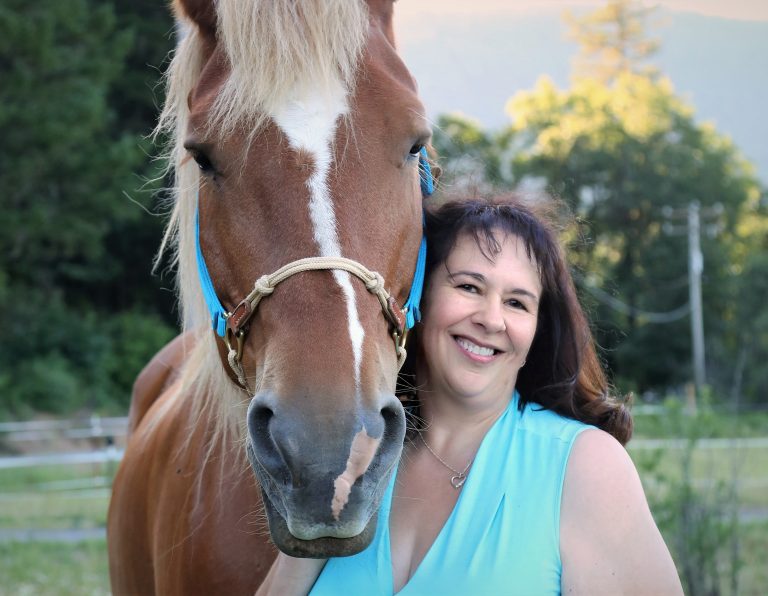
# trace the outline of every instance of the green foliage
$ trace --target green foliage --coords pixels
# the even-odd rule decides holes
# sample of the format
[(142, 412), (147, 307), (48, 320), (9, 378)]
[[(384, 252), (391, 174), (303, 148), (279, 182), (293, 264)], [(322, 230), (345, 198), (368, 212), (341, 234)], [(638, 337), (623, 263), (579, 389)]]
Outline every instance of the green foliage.
[(3, 158), (0, 164), (0, 358), (0, 413), (27, 413), (39, 409), (60, 412), (81, 408), (125, 407), (133, 378), (145, 360), (174, 334), (169, 293), (160, 293), (160, 280), (150, 278), (151, 261), (160, 237), (162, 222), (144, 210), (156, 208), (149, 199), (145, 209), (127, 197), (139, 193), (149, 197), (162, 181), (148, 183), (161, 169), (148, 157), (149, 143), (143, 136), (152, 129), (156, 109), (152, 89), (160, 74), (147, 64), (160, 64), (170, 47), (170, 19), (163, 3), (97, 2), (93, 0), (42, 0), (33, 3), (11, 0), (0, 5), (0, 127), (3, 138)]
[[(517, 93), (507, 105), (513, 124), (496, 136), (457, 116), (441, 118), (438, 140), (447, 173), (459, 178), (470, 172), (479, 187), (546, 188), (569, 205), (580, 221), (570, 253), (577, 281), (596, 327), (598, 342), (605, 350), (605, 358), (623, 391), (663, 390), (690, 380), (690, 321), (681, 308), (688, 303), (688, 256), (685, 215), (689, 203), (700, 202), (705, 228), (716, 226), (716, 236), (703, 234), (701, 242), (705, 265), (702, 285), (710, 383), (721, 395), (745, 395), (752, 400), (763, 400), (764, 368), (756, 365), (766, 354), (766, 323), (760, 316), (761, 280), (766, 280), (766, 215), (760, 208), (761, 191), (751, 168), (731, 142), (708, 125), (696, 123), (693, 109), (677, 97), (670, 82), (624, 72), (609, 87), (593, 79), (581, 79), (564, 91), (543, 77), (533, 90)], [(655, 313), (676, 313), (661, 324), (654, 322)], [(618, 311), (611, 300), (625, 305)], [(465, 168), (470, 155), (472, 168)]]
[(765, 307), (765, 297), (768, 293), (768, 217), (765, 198), (761, 196), (762, 200), (759, 204), (747, 205), (736, 234), (743, 239), (742, 254), (736, 264), (736, 283), (733, 297), (737, 307), (734, 314), (734, 322), (739, 334), (732, 338), (732, 343), (727, 346), (729, 356), (735, 355), (735, 371), (731, 391), (732, 401), (738, 405), (740, 396), (763, 395), (768, 384), (768, 368), (764, 365), (768, 359), (768, 311)]
[(440, 115), (434, 131), (433, 145), (441, 161), (440, 187), (453, 194), (480, 189), (484, 190), (502, 180), (501, 168), (503, 156), (499, 152), (500, 145), (497, 139), (483, 129), (480, 124), (459, 115)]
[(110, 81), (117, 76), (129, 40), (127, 34), (116, 30), (114, 15), (109, 5), (91, 6), (84, 0), (59, 0), (28, 3), (14, 1), (3, 4), (0, 31), (4, 83), (0, 92), (0, 121), (6, 154), (11, 158), (0, 173), (3, 217), (0, 251), (4, 271), (17, 283), (21, 281), (46, 289), (101, 273), (98, 269), (81, 267), (85, 263), (99, 258), (108, 220), (135, 217), (137, 212), (124, 201), (115, 202), (114, 188), (129, 185), (131, 173), (140, 162), (141, 153), (130, 148), (138, 143), (136, 136), (111, 133), (114, 115), (109, 112), (105, 99)]
[[(685, 441), (685, 447), (679, 450), (661, 449), (634, 458), (644, 480), (654, 517), (671, 550), (687, 594), (704, 594), (737, 593), (743, 561), (739, 547), (741, 530), (738, 519), (739, 505), (737, 490), (738, 478), (738, 463), (732, 454), (731, 475), (728, 481), (713, 481), (707, 486), (697, 486), (694, 480), (693, 461), (699, 439), (713, 435), (720, 424), (718, 417), (706, 404), (700, 404), (696, 414), (687, 413), (678, 400), (667, 400), (662, 420), (668, 436), (678, 437)], [(670, 459), (673, 463), (670, 474)]]
[(59, 292), (46, 296), (30, 292), (28, 301), (10, 304), (0, 315), (4, 341), (0, 346), (0, 356), (14, 376), (0, 378), (0, 393), (7, 409), (18, 414), (42, 411), (64, 413), (82, 409), (126, 411), (133, 380), (152, 354), (173, 337), (176, 331), (157, 315), (127, 311), (116, 314), (71, 310)]
[(642, 312), (664, 313), (674, 310), (688, 302), (687, 276), (688, 260), (684, 220), (676, 220), (678, 234), (666, 232), (664, 211), (683, 216), (689, 203), (697, 200), (705, 213), (721, 205), (718, 237), (701, 239), (705, 265), (703, 284), (705, 319), (710, 357), (720, 355), (711, 368), (720, 372), (711, 379), (721, 390), (733, 379), (733, 353), (726, 348), (738, 332), (733, 323), (741, 314), (734, 296), (739, 282), (733, 265), (744, 250), (744, 240), (737, 232), (740, 216), (751, 197), (760, 191), (751, 169), (731, 143), (708, 126), (695, 123), (692, 109), (678, 99), (669, 82), (625, 73), (609, 88), (589, 78), (576, 82), (570, 90), (560, 91), (546, 80), (541, 80), (534, 91), (520, 93), (511, 100), (508, 108), (513, 117), (512, 136), (522, 140), (512, 165), (515, 180), (539, 176), (582, 217), (582, 234), (592, 240), (574, 253), (574, 261), (586, 275), (586, 281), (620, 297), (631, 309), (627, 315), (602, 306), (598, 310), (599, 342), (608, 349), (609, 363), (618, 376), (634, 381), (630, 388), (643, 390), (680, 384), (689, 379), (689, 318), (657, 326), (643, 321)]

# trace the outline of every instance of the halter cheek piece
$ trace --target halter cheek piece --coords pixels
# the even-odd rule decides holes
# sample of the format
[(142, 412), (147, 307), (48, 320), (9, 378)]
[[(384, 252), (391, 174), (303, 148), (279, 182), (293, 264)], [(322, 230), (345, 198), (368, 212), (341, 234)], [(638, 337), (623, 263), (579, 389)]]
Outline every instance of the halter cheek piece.
[[(241, 386), (248, 391), (247, 383), (241, 361), (245, 337), (249, 329), (249, 322), (262, 298), (271, 294), (279, 283), (300, 272), (322, 270), (342, 270), (354, 275), (364, 282), (367, 290), (377, 297), (385, 317), (392, 327), (392, 333), (398, 360), (398, 369), (403, 365), (406, 356), (405, 343), (408, 332), (421, 317), (419, 305), (423, 289), (426, 257), (426, 238), (422, 236), (413, 280), (407, 301), (401, 309), (395, 298), (386, 291), (383, 278), (379, 273), (371, 271), (356, 261), (342, 257), (309, 257), (290, 262), (271, 274), (262, 276), (255, 282), (253, 290), (231, 311), (226, 311), (217, 296), (201, 250), (199, 230), (199, 209), (195, 216), (195, 240), (198, 271), (206, 303), (211, 317), (213, 329), (224, 341), (228, 350), (228, 361)], [(426, 148), (422, 148), (419, 157), (419, 173), (422, 195), (425, 199), (434, 192), (434, 182), (427, 156)]]

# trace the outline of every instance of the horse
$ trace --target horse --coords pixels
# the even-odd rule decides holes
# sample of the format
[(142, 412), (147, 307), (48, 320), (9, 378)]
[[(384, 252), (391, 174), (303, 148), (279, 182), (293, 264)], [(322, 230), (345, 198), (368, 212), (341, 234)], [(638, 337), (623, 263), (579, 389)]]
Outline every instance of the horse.
[(173, 253), (184, 332), (149, 363), (135, 383), (126, 450), (113, 484), (107, 528), (111, 586), (115, 594), (252, 594), (263, 580), (278, 550), (300, 557), (345, 556), (367, 547), (375, 532), (378, 504), (401, 452), (405, 429), (404, 410), (395, 395), (395, 379), (405, 354), (405, 335), (417, 316), (423, 268), (422, 202), (432, 183), (426, 151), (431, 132), (414, 80), (396, 52), (392, 22), (393, 0), (173, 0), (179, 40), (167, 73), (167, 93), (157, 130), (170, 138), (169, 160), (174, 173), (174, 204), (160, 253)]

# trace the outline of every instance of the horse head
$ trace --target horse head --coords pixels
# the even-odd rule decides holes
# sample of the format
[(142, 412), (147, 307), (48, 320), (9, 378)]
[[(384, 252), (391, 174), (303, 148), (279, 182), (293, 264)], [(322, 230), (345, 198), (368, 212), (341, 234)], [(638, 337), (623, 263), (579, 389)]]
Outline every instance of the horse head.
[(401, 451), (405, 428), (404, 412), (394, 393), (398, 361), (402, 354), (404, 309), (413, 281), (422, 234), (422, 193), (420, 177), (430, 130), (412, 77), (394, 50), (391, 1), (314, 0), (308, 1), (177, 0), (175, 6), (181, 39), (169, 72), (170, 87), (160, 126), (173, 133), (177, 196), (168, 239), (176, 243), (183, 317), (187, 328), (206, 328), (191, 363), (198, 396), (219, 423), (219, 437), (245, 436), (247, 455), (262, 491), (272, 537), (279, 549), (295, 556), (333, 556), (353, 554), (366, 547), (375, 532), (377, 506)]

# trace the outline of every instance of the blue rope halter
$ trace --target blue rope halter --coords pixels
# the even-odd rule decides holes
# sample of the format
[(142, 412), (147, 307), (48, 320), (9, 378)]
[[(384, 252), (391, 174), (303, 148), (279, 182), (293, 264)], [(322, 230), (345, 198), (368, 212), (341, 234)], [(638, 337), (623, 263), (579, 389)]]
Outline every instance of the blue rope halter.
[(224, 337), (226, 329), (227, 312), (222, 305), (217, 296), (203, 256), (200, 242), (199, 225), (199, 207), (196, 205), (195, 222), (195, 239), (196, 259), (198, 271), (206, 303), (211, 317), (212, 327), (220, 337)]
[[(423, 234), (418, 253), (416, 268), (408, 298), (403, 306), (406, 313), (406, 328), (409, 330), (414, 327), (415, 323), (421, 321), (420, 303), (423, 291), (425, 276), (427, 244), (426, 238)], [(431, 196), (434, 191), (434, 180), (428, 158), (426, 148), (422, 146), (419, 157), (419, 173), (421, 190), (423, 198)]]

